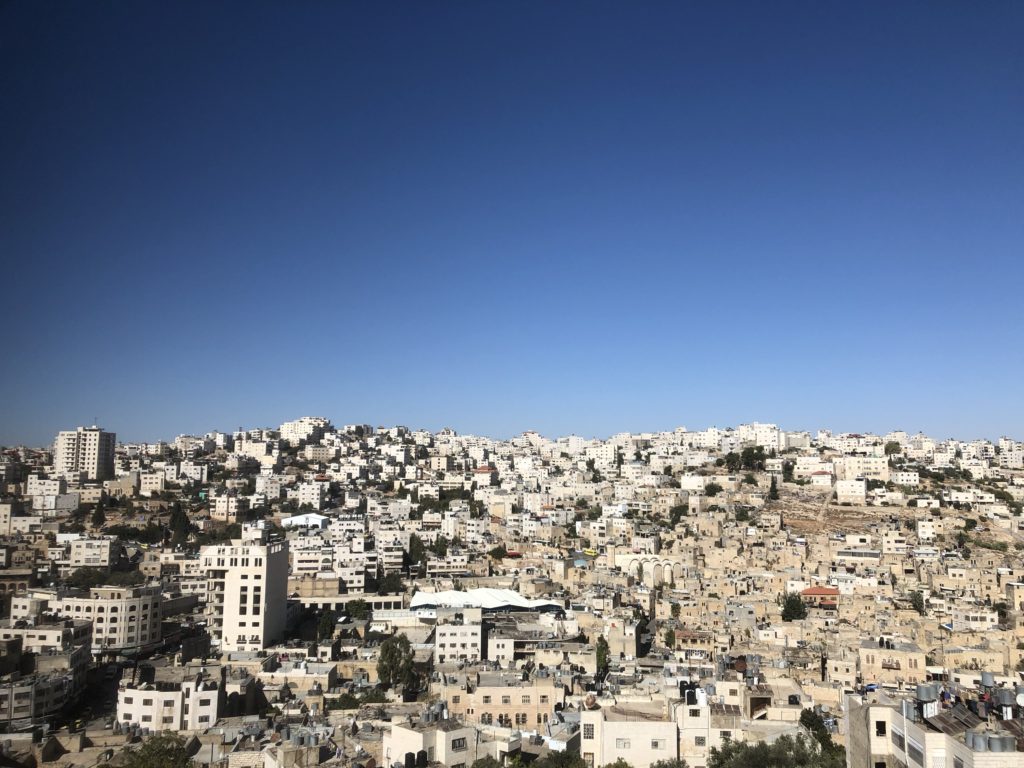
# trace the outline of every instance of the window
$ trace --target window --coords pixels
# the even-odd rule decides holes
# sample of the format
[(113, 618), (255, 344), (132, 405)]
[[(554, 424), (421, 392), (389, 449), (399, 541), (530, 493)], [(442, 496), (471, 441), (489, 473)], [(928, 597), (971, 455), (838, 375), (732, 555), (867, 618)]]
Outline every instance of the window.
[(595, 738), (594, 733), (594, 724), (583, 724), (583, 739), (588, 740), (592, 740)]
[(542, 704), (546, 704), (550, 701), (548, 695), (541, 695), (540, 698), (540, 703)]
[(699, 717), (700, 715), (700, 710), (698, 709), (689, 709), (688, 713), (690, 717)]
[(501, 702), (503, 705), (507, 705), (511, 703), (511, 697), (509, 696), (502, 696), (501, 698)]
[(722, 740), (730, 740), (732, 737), (731, 731), (724, 730), (719, 733), (721, 734), (720, 735)]
[(665, 748), (665, 740), (659, 739), (651, 739), (651, 750), (660, 750)]
[(452, 703), (455, 704), (459, 704), (461, 700), (461, 696), (453, 696), (452, 699)]
[(706, 737), (702, 736), (697, 736), (695, 739), (695, 745), (699, 747), (706, 746)]
[(630, 739), (618, 738), (616, 740), (616, 749), (630, 749)]
[(887, 735), (887, 728), (886, 723), (883, 719), (879, 721), (876, 721), (875, 726), (876, 736), (883, 737)]
[(907, 753), (910, 759), (920, 765), (923, 765), (923, 751), (918, 745), (911, 741), (908, 745)]
[(483, 697), (483, 704), (490, 704), (491, 702), (491, 696), (487, 695), (486, 695), (484, 696)]
[(451, 745), (452, 751), (465, 751), (467, 747), (467, 742), (465, 738), (457, 738), (452, 740)]
[(523, 696), (522, 697), (522, 704), (530, 704), (531, 702), (531, 698), (529, 695), (525, 695)]
[(143, 706), (152, 706), (154, 700), (150, 699), (143, 699), (143, 703), (142, 701)]

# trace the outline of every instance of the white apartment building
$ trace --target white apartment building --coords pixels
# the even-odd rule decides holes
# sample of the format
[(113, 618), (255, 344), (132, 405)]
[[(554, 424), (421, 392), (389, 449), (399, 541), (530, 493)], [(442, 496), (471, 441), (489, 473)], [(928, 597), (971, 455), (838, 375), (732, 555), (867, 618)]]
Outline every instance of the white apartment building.
[(287, 494), (288, 498), (296, 502), (300, 508), (308, 504), (313, 510), (322, 510), (326, 496), (326, 483), (320, 482), (305, 482), (299, 484), (295, 487), (287, 489)]
[(80, 427), (73, 431), (60, 431), (55, 441), (53, 458), (55, 475), (64, 476), (75, 475), (81, 473), (89, 480), (105, 480), (114, 477), (114, 466), (116, 435), (111, 432), (106, 432), (96, 426)]
[(849, 480), (861, 477), (868, 479), (880, 480), (886, 483), (890, 478), (890, 470), (887, 458), (883, 456), (879, 457), (869, 456), (846, 456), (836, 461), (836, 472), (838, 479)]
[(331, 429), (330, 420), (322, 417), (303, 417), (299, 419), (281, 424), (279, 430), (280, 438), (292, 445), (297, 445), (302, 442), (314, 442), (319, 441), (327, 430)]
[(859, 479), (843, 480), (837, 481), (836, 488), (837, 502), (841, 504), (845, 503), (863, 505), (866, 500), (866, 480), (857, 478)]
[(915, 488), (919, 486), (920, 482), (919, 474), (917, 471), (901, 470), (895, 470), (890, 473), (890, 480), (896, 485), (911, 488)]
[[(179, 668), (183, 678), (176, 682), (160, 680), (154, 683), (136, 684), (123, 684), (118, 693), (117, 720), (125, 726), (137, 725), (157, 731), (195, 731), (210, 728), (217, 721), (219, 693), (217, 682), (206, 677), (197, 669)], [(191, 675), (184, 676), (186, 670), (191, 671)]]
[(249, 499), (232, 491), (215, 495), (213, 499), (213, 504), (211, 510), (211, 518), (216, 521), (228, 523), (234, 523), (238, 521), (239, 516), (249, 511)]
[(85, 596), (55, 596), (48, 600), (50, 609), (66, 617), (93, 621), (93, 653), (97, 656), (142, 652), (155, 648), (161, 641), (161, 606), (162, 588), (158, 586), (143, 586), (129, 587), (102, 586), (92, 588)]
[(67, 483), (65, 477), (57, 477), (49, 478), (38, 475), (30, 475), (26, 482), (26, 488), (25, 495), (30, 496), (53, 496), (65, 494), (67, 491)]
[(481, 624), (477, 623), (466, 624), (453, 623), (436, 625), (435, 634), (434, 658), (436, 663), (440, 663), (456, 661), (477, 661), (482, 658), (483, 648), (483, 632)]
[(72, 570), (85, 567), (108, 569), (117, 558), (119, 547), (116, 541), (109, 539), (83, 539), (73, 540), (70, 545), (70, 566)]
[(585, 710), (580, 713), (581, 733), (580, 749), (585, 764), (590, 768), (609, 765), (621, 758), (635, 768), (648, 768), (654, 762), (677, 759), (679, 753), (677, 724), (672, 720), (645, 719), (617, 708), (603, 708), (595, 710)]
[(208, 630), (221, 651), (258, 651), (281, 639), (284, 633), (287, 609), (287, 585), (289, 569), (288, 541), (268, 541), (265, 528), (257, 524), (243, 526), (243, 537), (228, 544), (205, 546), (201, 552), (202, 567), (207, 579), (206, 611), (209, 618)]

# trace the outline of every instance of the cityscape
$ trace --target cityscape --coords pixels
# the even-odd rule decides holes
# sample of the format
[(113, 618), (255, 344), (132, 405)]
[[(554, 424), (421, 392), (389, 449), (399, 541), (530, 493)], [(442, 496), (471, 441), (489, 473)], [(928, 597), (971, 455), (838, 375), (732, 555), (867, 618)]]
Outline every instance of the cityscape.
[(198, 766), (443, 765), (460, 767), (522, 764), (656, 767), (736, 764), (885, 765), (921, 763), (925, 754), (946, 753), (963, 765), (1017, 765), (1024, 701), (1024, 517), (1024, 441), (944, 440), (895, 430), (884, 435), (793, 431), (765, 423), (588, 438), (526, 432), (509, 440), (303, 417), (274, 427), (178, 436), (175, 440), (127, 444), (99, 425), (61, 431), (48, 448), (7, 447), (1, 456), (0, 589), (10, 616), (2, 620), (0, 706), (8, 759), (89, 766), (140, 743), (132, 759), (180, 753)]
[(0, 1), (0, 293), (6, 324), (0, 368), (0, 768), (1024, 768), (1024, 321), (1017, 302), (1024, 280), (1024, 1), (616, 0), (215, 0)]

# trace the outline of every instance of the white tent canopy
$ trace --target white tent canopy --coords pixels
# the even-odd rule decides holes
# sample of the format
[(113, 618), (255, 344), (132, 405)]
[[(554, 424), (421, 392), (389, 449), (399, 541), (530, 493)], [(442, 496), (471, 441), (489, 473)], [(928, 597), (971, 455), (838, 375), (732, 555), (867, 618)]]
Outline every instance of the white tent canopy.
[(530, 610), (564, 607), (560, 602), (548, 600), (531, 600), (510, 589), (479, 588), (466, 591), (449, 591), (431, 592), (419, 591), (411, 598), (410, 609), (431, 607), (466, 608), (480, 608), (486, 610), (499, 610), (505, 608), (513, 608)]

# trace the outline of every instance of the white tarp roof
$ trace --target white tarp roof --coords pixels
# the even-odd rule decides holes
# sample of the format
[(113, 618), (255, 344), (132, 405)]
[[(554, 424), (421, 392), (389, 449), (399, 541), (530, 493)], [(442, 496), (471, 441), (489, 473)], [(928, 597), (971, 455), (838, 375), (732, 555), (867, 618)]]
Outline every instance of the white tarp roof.
[(489, 588), (479, 588), (466, 591), (449, 591), (431, 592), (419, 591), (411, 598), (410, 609), (432, 606), (440, 606), (458, 608), (500, 609), (505, 607), (527, 609), (535, 609), (553, 606), (563, 607), (562, 603), (549, 600), (531, 600), (512, 590)]

